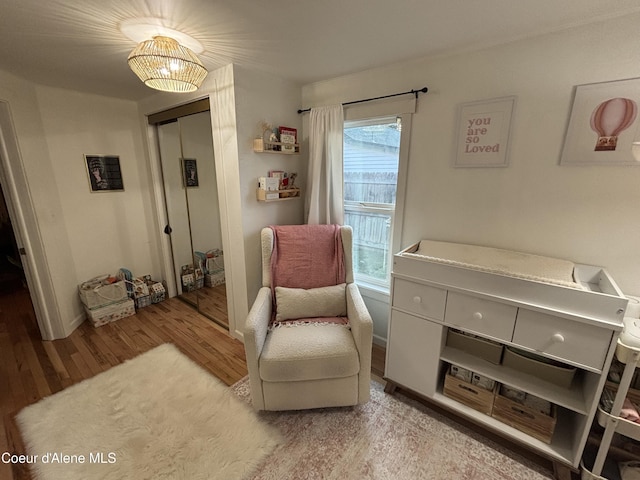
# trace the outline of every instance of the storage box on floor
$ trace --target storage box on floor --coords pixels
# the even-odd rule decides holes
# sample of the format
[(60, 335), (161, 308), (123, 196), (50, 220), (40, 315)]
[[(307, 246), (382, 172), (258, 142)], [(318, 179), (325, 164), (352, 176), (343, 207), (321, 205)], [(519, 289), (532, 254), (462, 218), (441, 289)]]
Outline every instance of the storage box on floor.
[(135, 305), (134, 301), (128, 298), (126, 286), (124, 281), (119, 281), (114, 277), (105, 274), (104, 276), (96, 277), (79, 285), (79, 295), (85, 311), (88, 320), (96, 327), (100, 326), (119, 319), (127, 317), (135, 313)]
[(205, 286), (212, 287), (225, 283), (224, 256), (222, 250), (215, 249), (206, 253), (207, 256), (205, 264), (206, 268), (205, 279)]
[(135, 305), (137, 309), (145, 307), (165, 300), (165, 289), (162, 283), (152, 280), (150, 276), (147, 275), (142, 277), (134, 278), (132, 282)]
[(118, 279), (124, 282), (127, 288), (128, 297), (134, 300), (136, 309), (142, 308), (154, 303), (158, 303), (165, 299), (165, 289), (163, 284), (152, 280), (151, 275), (146, 275), (134, 278), (130, 270), (123, 267), (119, 271), (117, 275)]
[(449, 365), (445, 377), (443, 394), (484, 414), (490, 416), (504, 423), (546, 443), (550, 443), (555, 429), (557, 414), (555, 405), (547, 401), (508, 386), (500, 384), (496, 381), (463, 368), (456, 365)]

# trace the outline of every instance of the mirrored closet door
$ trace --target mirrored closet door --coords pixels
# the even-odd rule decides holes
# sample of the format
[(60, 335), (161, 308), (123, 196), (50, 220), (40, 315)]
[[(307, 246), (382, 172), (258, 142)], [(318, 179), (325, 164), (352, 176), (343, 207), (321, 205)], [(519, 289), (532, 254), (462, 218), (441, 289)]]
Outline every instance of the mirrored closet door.
[(169, 234), (173, 259), (174, 281), (179, 298), (192, 305), (201, 313), (228, 329), (228, 323), (225, 276), (217, 185), (212, 138), (210, 113), (208, 110), (162, 121), (156, 125), (165, 195), (168, 224), (165, 228), (165, 234)]

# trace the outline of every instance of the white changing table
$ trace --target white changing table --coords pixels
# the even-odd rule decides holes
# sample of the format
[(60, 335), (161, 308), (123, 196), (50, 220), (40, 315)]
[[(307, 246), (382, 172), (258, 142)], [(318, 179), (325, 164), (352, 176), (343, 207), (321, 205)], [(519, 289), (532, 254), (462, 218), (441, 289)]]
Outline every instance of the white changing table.
[[(483, 266), (478, 268), (456, 261), (440, 261), (427, 257), (417, 243), (394, 255), (385, 373), (387, 392), (393, 392), (397, 386), (404, 387), (449, 410), (553, 460), (558, 478), (570, 478), (570, 469), (577, 470), (620, 333), (627, 300), (604, 268), (576, 264), (573, 273), (575, 285), (543, 281), (531, 275), (513, 275)], [(550, 443), (546, 443), (444, 395), (443, 388), (445, 374), (449, 364), (454, 364), (549, 401), (557, 406), (557, 423)], [(500, 364), (491, 363), (468, 352), (446, 345), (449, 327), (558, 361), (578, 370), (570, 387), (564, 387)]]

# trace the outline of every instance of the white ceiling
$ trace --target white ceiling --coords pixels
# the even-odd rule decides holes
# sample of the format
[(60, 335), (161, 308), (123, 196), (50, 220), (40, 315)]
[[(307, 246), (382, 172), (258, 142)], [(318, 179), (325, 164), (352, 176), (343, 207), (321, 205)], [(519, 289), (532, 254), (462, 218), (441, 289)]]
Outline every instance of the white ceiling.
[(203, 44), (205, 51), (199, 55), (209, 71), (230, 63), (258, 68), (304, 84), (419, 57), (478, 48), (594, 22), (609, 18), (640, 12), (640, 0), (267, 0), (0, 0), (0, 68), (38, 83), (130, 99), (139, 99), (157, 93), (143, 85), (128, 68), (126, 58), (136, 44), (119, 31), (119, 24), (131, 18), (150, 17), (161, 18), (165, 26), (187, 33)]

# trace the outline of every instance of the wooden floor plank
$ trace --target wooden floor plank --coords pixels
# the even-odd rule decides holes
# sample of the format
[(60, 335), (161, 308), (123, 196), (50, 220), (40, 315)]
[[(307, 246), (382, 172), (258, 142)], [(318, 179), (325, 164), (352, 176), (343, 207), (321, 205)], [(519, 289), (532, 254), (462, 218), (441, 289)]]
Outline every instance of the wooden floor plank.
[(80, 335), (72, 335), (71, 340), (74, 344), (79, 354), (82, 356), (85, 363), (91, 372), (91, 376), (98, 374), (105, 370), (98, 362), (92, 353), (88, 344), (87, 343), (87, 337)]

